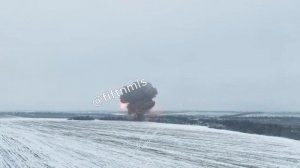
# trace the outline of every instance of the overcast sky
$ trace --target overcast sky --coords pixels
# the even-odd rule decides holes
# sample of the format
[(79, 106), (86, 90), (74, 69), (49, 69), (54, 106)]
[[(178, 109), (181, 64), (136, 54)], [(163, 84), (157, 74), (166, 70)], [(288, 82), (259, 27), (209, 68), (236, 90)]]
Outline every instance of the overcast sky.
[(158, 90), (159, 94), (155, 100), (157, 104), (155, 109), (162, 110), (181, 110), (185, 109), (202, 110), (239, 110), (288, 111), (300, 111), (300, 0), (113, 0), (52, 0), (46, 1), (32, 0), (22, 1), (10, 0), (6, 1), (0, 0), (0, 111), (11, 110), (119, 110), (118, 100), (107, 102), (97, 109), (92, 103), (95, 96), (130, 83), (138, 79), (144, 79), (150, 81)]

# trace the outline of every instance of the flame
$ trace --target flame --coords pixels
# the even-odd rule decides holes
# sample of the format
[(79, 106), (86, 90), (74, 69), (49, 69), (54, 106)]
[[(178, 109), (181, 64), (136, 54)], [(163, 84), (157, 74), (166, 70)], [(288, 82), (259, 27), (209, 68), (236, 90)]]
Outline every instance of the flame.
[(126, 110), (127, 108), (128, 103), (121, 103), (120, 101), (120, 106), (121, 110)]

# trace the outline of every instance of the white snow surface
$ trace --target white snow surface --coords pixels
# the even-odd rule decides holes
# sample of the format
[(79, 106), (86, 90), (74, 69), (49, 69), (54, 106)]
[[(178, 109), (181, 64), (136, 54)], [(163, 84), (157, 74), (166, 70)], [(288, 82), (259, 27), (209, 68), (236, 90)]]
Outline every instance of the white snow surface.
[(158, 168), (178, 167), (193, 168), (199, 167), (210, 168), (295, 168), (300, 161), (300, 141), (283, 138), (257, 135), (240, 133), (231, 131), (211, 129), (206, 127), (197, 126), (142, 122), (112, 121), (70, 121), (62, 119), (37, 119), (9, 118), (11, 119), (0, 119), (0, 168), (7, 168), (107, 168), (141, 168), (145, 167)]

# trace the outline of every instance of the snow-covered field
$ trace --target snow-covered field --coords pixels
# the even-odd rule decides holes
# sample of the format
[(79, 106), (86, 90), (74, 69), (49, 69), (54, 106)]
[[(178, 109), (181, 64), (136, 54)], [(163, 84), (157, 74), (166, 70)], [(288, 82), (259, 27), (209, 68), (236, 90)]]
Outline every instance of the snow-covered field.
[(295, 168), (300, 160), (300, 141), (283, 138), (247, 134), (229, 131), (212, 129), (200, 126), (196, 126), (140, 122), (110, 121), (69, 121), (61, 119), (0, 119), (0, 168), (48, 168), (52, 167), (59, 168), (87, 168), (110, 167), (116, 168), (123, 167), (151, 167), (155, 168), (178, 167), (194, 168), (192, 167), (232, 168), (241, 167), (256, 168)]

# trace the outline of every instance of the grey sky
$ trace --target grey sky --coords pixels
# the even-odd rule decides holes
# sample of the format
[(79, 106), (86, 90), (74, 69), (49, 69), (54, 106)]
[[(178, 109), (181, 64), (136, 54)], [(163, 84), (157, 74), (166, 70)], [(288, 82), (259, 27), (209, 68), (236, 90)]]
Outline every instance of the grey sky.
[(156, 110), (180, 110), (184, 109), (207, 110), (264, 110), (268, 111), (300, 110), (300, 9), (300, 1), (296, 0), (149, 0), (109, 0), (95, 1), (62, 0), (40, 1), (36, 0), (18, 1), (12, 0), (6, 1), (0, 0), (0, 110), (67, 110), (104, 109), (119, 110), (119, 105), (117, 100), (105, 103), (101, 108), (95, 108), (92, 103), (93, 98), (98, 94), (124, 85), (139, 79), (145, 79), (151, 82), (159, 91)]

